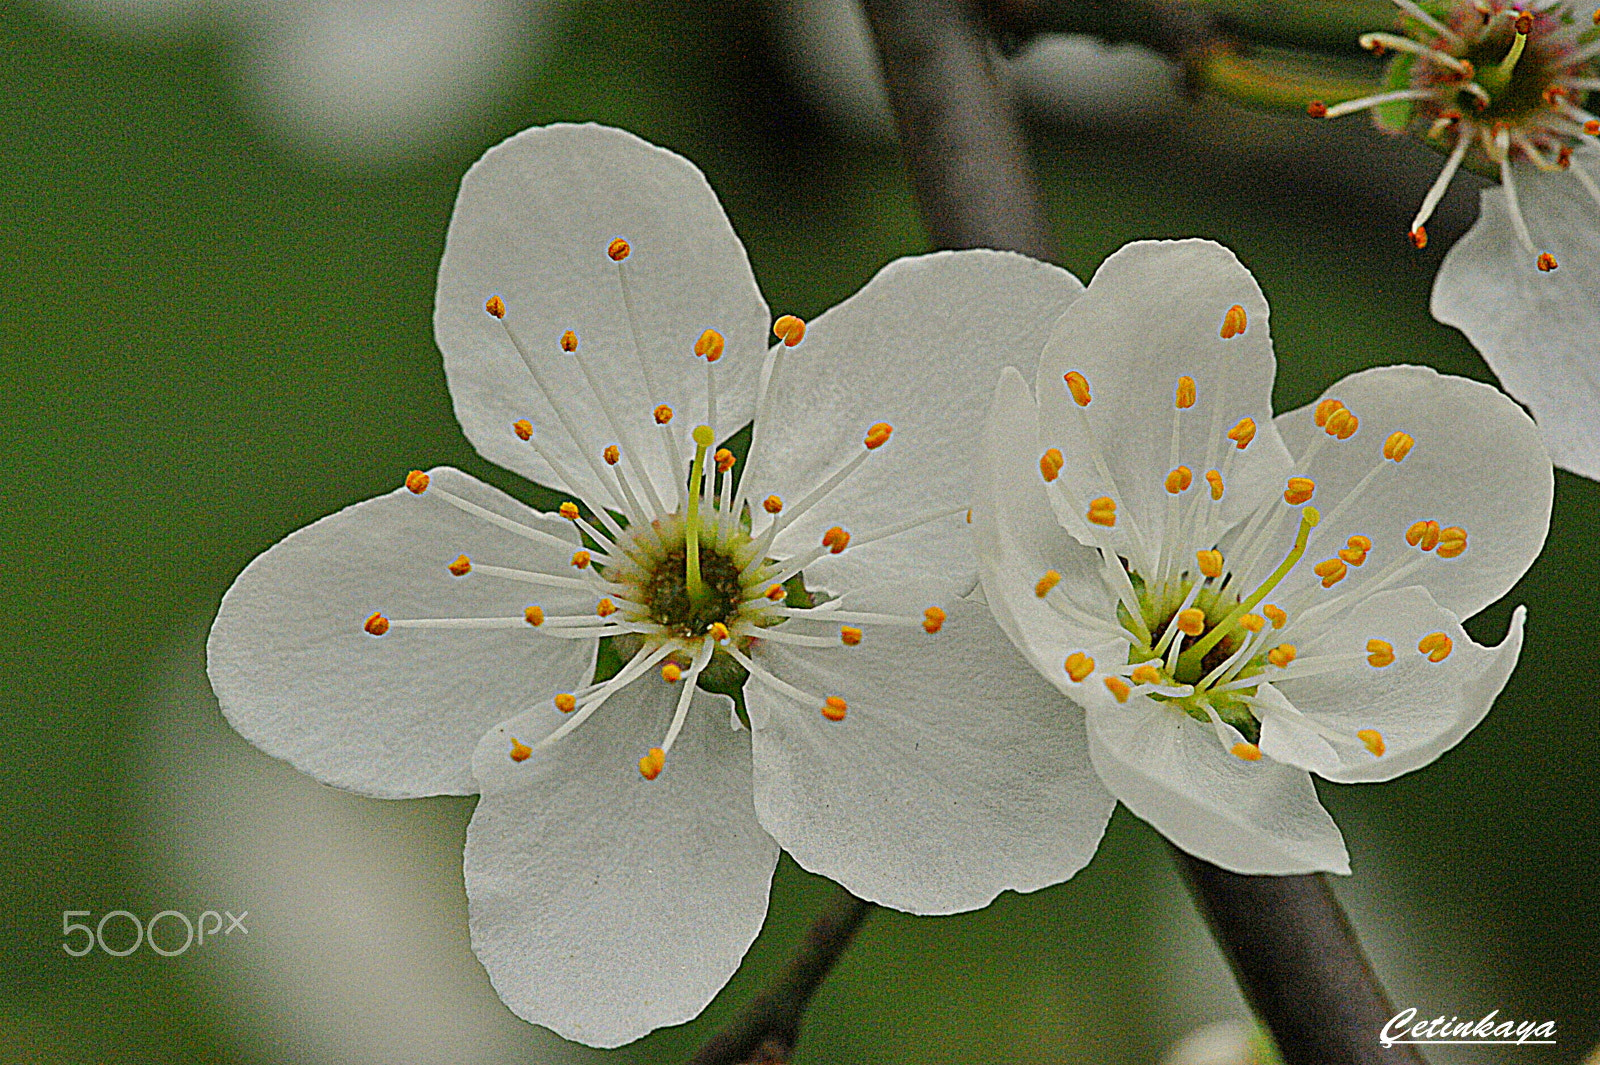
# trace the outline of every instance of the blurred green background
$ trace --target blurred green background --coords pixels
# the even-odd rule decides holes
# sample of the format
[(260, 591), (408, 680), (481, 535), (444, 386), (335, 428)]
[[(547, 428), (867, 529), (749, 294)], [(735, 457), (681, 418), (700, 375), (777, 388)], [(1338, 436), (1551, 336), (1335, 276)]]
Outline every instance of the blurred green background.
[[(458, 854), (471, 799), (388, 804), (336, 795), (256, 753), (223, 725), (203, 681), (203, 631), (224, 590), (247, 561), (289, 532), (345, 505), (392, 489), (408, 469), (449, 462), (523, 496), (531, 489), (474, 456), (455, 423), (430, 327), (435, 272), (459, 176), (485, 148), (525, 126), (561, 119), (612, 122), (684, 154), (704, 168), (744, 241), (774, 313), (819, 314), (895, 257), (927, 249), (894, 146), (858, 107), (818, 37), (796, 37), (796, 4), (592, 1), (493, 24), (503, 46), (482, 98), (352, 148), (284, 131), (240, 85), (264, 53), (240, 48), (241, 18), (103, 19), (89, 0), (65, 8), (7, 4), (0, 12), (0, 470), (0, 571), (5, 672), (0, 753), (0, 1062), (675, 1061), (687, 1056), (785, 957), (828, 887), (784, 862), (767, 925), (740, 974), (700, 1020), (609, 1054), (580, 1050), (509, 1018), (466, 949)], [(1557, 1021), (1559, 1047), (1434, 1061), (1576, 1062), (1599, 1039), (1600, 739), (1594, 706), (1600, 486), (1561, 473), (1546, 553), (1509, 598), (1468, 625), (1481, 640), (1499, 641), (1514, 602), (1531, 610), (1523, 662), (1488, 720), (1437, 764), (1383, 787), (1320, 788), (1348, 838), (1356, 875), (1339, 885), (1399, 1005), (1435, 1013)], [(1493, 381), (1472, 347), (1426, 312), (1437, 261), (1475, 215), (1475, 178), (1458, 181), (1420, 254), (1401, 237), (1438, 160), (1367, 131), (1170, 100), (1120, 120), (1035, 104), (1030, 132), (1065, 265), (1083, 278), (1127, 239), (1199, 235), (1227, 242), (1254, 271), (1272, 304), (1282, 411), (1363, 366), (1410, 361)], [(945, 920), (879, 913), (814, 1004), (799, 1062), (1151, 1063), (1187, 1029), (1244, 1012), (1151, 830), (1120, 811), (1092, 865), (1071, 883)], [(62, 911), (250, 909), (250, 933), (175, 957), (64, 954)], [(439, 1017), (454, 1018), (443, 1050), (418, 1035)]]

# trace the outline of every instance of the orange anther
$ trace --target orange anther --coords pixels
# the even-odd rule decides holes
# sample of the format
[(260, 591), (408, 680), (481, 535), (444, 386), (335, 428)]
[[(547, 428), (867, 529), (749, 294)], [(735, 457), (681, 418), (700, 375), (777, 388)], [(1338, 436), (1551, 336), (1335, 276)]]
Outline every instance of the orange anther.
[(767, 599), (771, 601), (778, 601), (786, 598), (786, 592), (784, 588), (781, 584), (773, 583), (764, 594)]
[(674, 415), (673, 409), (668, 404), (661, 404), (655, 408), (653, 413), (654, 419), (658, 424), (663, 425), (670, 423)]
[(1057, 479), (1064, 464), (1064, 458), (1061, 451), (1056, 448), (1049, 448), (1041, 457), (1039, 463), (1042, 476), (1046, 482), (1052, 482)]
[(1244, 450), (1253, 440), (1256, 433), (1256, 423), (1250, 418), (1243, 418), (1226, 434), (1229, 439), (1235, 442), (1238, 450)]
[(1543, 272), (1549, 272), (1557, 269), (1558, 264), (1555, 258), (1549, 252), (1544, 252), (1539, 255), (1536, 262), (1538, 269)]
[(647, 754), (639, 760), (639, 770), (644, 779), (652, 781), (658, 777), (664, 767), (665, 752), (660, 747), (652, 747)]
[(1317, 118), (1325, 118), (1328, 110), (1327, 106), (1324, 101), (1316, 100), (1312, 100), (1307, 105), (1307, 113), (1310, 117)]
[(1336, 432), (1338, 440), (1343, 440), (1348, 439), (1355, 434), (1359, 427), (1359, 418), (1352, 413), (1349, 417), (1347, 421), (1342, 421)]
[(1288, 615), (1284, 610), (1274, 604), (1269, 603), (1263, 605), (1262, 612), (1271, 622), (1274, 629), (1282, 629), (1288, 621)]
[(1095, 667), (1095, 663), (1093, 659), (1082, 652), (1074, 652), (1066, 658), (1064, 668), (1072, 682), (1081, 682), (1092, 673)]
[(1374, 638), (1367, 641), (1368, 663), (1375, 667), (1382, 668), (1394, 663), (1395, 658), (1392, 645), (1386, 641)]
[(1528, 35), (1533, 27), (1533, 17), (1530, 12), (1524, 11), (1515, 17), (1513, 25), (1516, 33), (1520, 35)]
[(1372, 755), (1376, 757), (1382, 757), (1386, 750), (1386, 744), (1381, 732), (1372, 729), (1359, 730), (1356, 734)]
[(1320, 428), (1326, 426), (1329, 418), (1334, 412), (1345, 408), (1343, 403), (1336, 399), (1324, 399), (1318, 403), (1314, 411), (1314, 422)]
[(506, 306), (502, 298), (498, 295), (493, 295), (485, 302), (485, 312), (498, 319), (503, 319), (506, 313)]
[(1408, 235), (1410, 240), (1414, 247), (1420, 250), (1426, 247), (1428, 240), (1428, 236), (1425, 227), (1420, 225), (1409, 231)]
[(841, 641), (845, 646), (856, 646), (860, 644), (863, 636), (862, 632), (859, 628), (848, 626), (842, 626), (840, 635)]
[(541, 607), (537, 605), (533, 605), (525, 608), (525, 620), (530, 626), (537, 627), (543, 624), (545, 619), (545, 615)]
[(717, 450), (714, 455), (714, 463), (718, 472), (725, 473), (732, 469), (736, 461), (735, 455), (729, 449), (723, 448)]
[(616, 613), (618, 609), (614, 603), (608, 598), (602, 598), (598, 603), (596, 609), (596, 613), (599, 617), (606, 618)]
[(828, 547), (833, 554), (839, 554), (847, 547), (850, 537), (849, 533), (838, 525), (826, 530), (821, 540), (822, 546)]
[(527, 419), (518, 419), (512, 426), (514, 432), (521, 440), (526, 441), (530, 440), (533, 435), (533, 425)]
[(1343, 579), (1347, 574), (1348, 570), (1345, 562), (1337, 558), (1330, 558), (1316, 564), (1313, 568), (1313, 572), (1321, 579), (1321, 583), (1324, 588), (1330, 588)]
[(617, 445), (613, 444), (607, 446), (602, 453), (604, 461), (609, 465), (616, 465), (620, 458), (620, 450)]
[(1175, 391), (1175, 406), (1179, 409), (1188, 409), (1194, 405), (1197, 397), (1196, 386), (1194, 379), (1188, 376), (1183, 376), (1178, 379)]
[(1331, 412), (1324, 425), (1325, 432), (1330, 436), (1342, 438), (1348, 428), (1354, 419), (1353, 413), (1346, 408), (1342, 407)]
[(510, 759), (517, 763), (524, 762), (533, 755), (533, 749), (512, 736), (509, 754)]
[(1238, 619), (1240, 625), (1253, 634), (1262, 631), (1266, 624), (1265, 618), (1252, 613), (1246, 613)]
[(580, 550), (575, 552), (571, 559), (571, 564), (574, 568), (583, 569), (588, 567), (591, 562), (591, 555), (587, 550)]
[(682, 668), (675, 662), (667, 661), (661, 668), (661, 678), (668, 683), (675, 683), (681, 679), (682, 675)]
[(798, 344), (803, 340), (806, 330), (806, 325), (804, 321), (794, 315), (783, 315), (774, 322), (773, 329), (774, 334), (782, 340), (785, 346), (792, 347)]
[(1314, 493), (1315, 485), (1311, 479), (1302, 477), (1290, 477), (1287, 482), (1283, 497), (1286, 503), (1293, 505), (1303, 504), (1311, 499)]
[(725, 624), (718, 622), (714, 622), (708, 627), (707, 634), (717, 643), (726, 643), (730, 636), (729, 631)]
[(471, 562), (467, 555), (461, 554), (447, 566), (448, 571), (453, 575), (457, 577), (465, 576), (471, 571), (472, 566)]
[(1449, 559), (1457, 557), (1465, 551), (1467, 544), (1467, 533), (1462, 527), (1448, 527), (1440, 530), (1437, 548), (1438, 557)]
[(375, 612), (364, 622), (363, 629), (372, 636), (382, 636), (390, 629), (390, 621), (380, 613)]
[(1043, 598), (1061, 581), (1061, 574), (1054, 570), (1049, 570), (1036, 582), (1035, 593), (1037, 597)]
[(783, 507), (783, 503), (779, 496), (773, 495), (769, 495), (763, 502), (763, 509), (768, 513), (774, 515), (780, 513)]
[(1197, 562), (1203, 575), (1209, 578), (1215, 578), (1221, 576), (1224, 559), (1220, 551), (1214, 550), (1201, 550), (1196, 553)]
[(1230, 753), (1241, 760), (1252, 762), (1259, 761), (1262, 756), (1262, 752), (1256, 744), (1248, 742), (1241, 742), (1233, 745), (1230, 749)]
[(1585, 122), (1584, 127), (1584, 132), (1589, 135), (1593, 136), (1600, 135), (1600, 120), (1591, 119)]
[(1077, 371), (1070, 371), (1064, 375), (1065, 383), (1074, 401), (1081, 407), (1086, 407), (1091, 401), (1091, 395), (1089, 385), (1085, 376)]
[(1180, 466), (1168, 473), (1165, 482), (1166, 491), (1171, 494), (1177, 494), (1188, 489), (1192, 483), (1192, 472), (1187, 466)]
[(1279, 668), (1285, 668), (1294, 661), (1297, 655), (1296, 649), (1293, 645), (1285, 643), (1273, 648), (1267, 655), (1268, 662), (1272, 665)]
[(1441, 530), (1439, 524), (1434, 520), (1414, 522), (1409, 528), (1405, 536), (1407, 543), (1424, 551), (1432, 551), (1440, 540)]
[(631, 253), (630, 244), (624, 239), (619, 237), (612, 240), (607, 247), (607, 254), (614, 261), (619, 263), (626, 259)]
[(1137, 684), (1148, 684), (1152, 685), (1161, 683), (1161, 675), (1158, 669), (1148, 664), (1143, 664), (1132, 670), (1131, 679)]
[(930, 634), (939, 633), (947, 617), (946, 612), (936, 606), (931, 606), (924, 611), (923, 629)]
[(571, 330), (567, 330), (560, 336), (559, 345), (562, 351), (568, 353), (572, 353), (576, 351), (579, 345), (578, 336)]
[(1360, 551), (1364, 553), (1370, 551), (1372, 547), (1372, 541), (1368, 538), (1362, 535), (1357, 534), (1347, 538), (1347, 546), (1352, 550)]
[(1107, 527), (1114, 527), (1116, 520), (1116, 502), (1109, 497), (1100, 497), (1090, 502), (1087, 518), (1088, 522)]
[(696, 356), (703, 357), (709, 362), (714, 363), (722, 357), (725, 347), (725, 342), (723, 336), (715, 330), (706, 329), (696, 342), (693, 349)]
[(1415, 441), (1409, 434), (1397, 430), (1386, 439), (1383, 449), (1383, 457), (1399, 463), (1407, 456), (1414, 445)]
[(556, 708), (563, 713), (569, 713), (576, 709), (577, 702), (575, 695), (571, 693), (560, 693), (555, 696), (553, 701)]
[(1448, 657), (1453, 648), (1453, 643), (1450, 637), (1442, 632), (1435, 632), (1422, 638), (1418, 645), (1419, 652), (1425, 654), (1431, 662), (1438, 663)]
[(1181, 611), (1176, 616), (1176, 624), (1180, 631), (1188, 636), (1199, 636), (1204, 632), (1206, 618), (1204, 610), (1192, 607)]
[(1247, 317), (1244, 307), (1236, 304), (1229, 308), (1224, 317), (1220, 333), (1221, 339), (1229, 339), (1246, 331), (1247, 325)]
[(1125, 703), (1131, 693), (1131, 689), (1127, 683), (1117, 676), (1109, 676), (1105, 678), (1105, 685), (1119, 703)]
[(430, 482), (429, 474), (419, 470), (414, 470), (409, 472), (405, 479), (405, 487), (414, 494), (421, 494), (426, 490)]
[(560, 516), (570, 521), (575, 521), (580, 517), (579, 509), (576, 504), (570, 501), (566, 501), (561, 503), (558, 509)]
[(893, 427), (888, 423), (879, 422), (870, 427), (864, 439), (864, 444), (867, 449), (872, 450), (876, 449), (888, 441), (893, 431)]
[(1206, 473), (1205, 477), (1208, 483), (1213, 501), (1218, 501), (1224, 496), (1224, 483), (1220, 472), (1216, 470), (1211, 470)]
[(825, 699), (821, 712), (826, 719), (836, 722), (844, 720), (849, 704), (843, 699), (836, 696), (830, 696)]

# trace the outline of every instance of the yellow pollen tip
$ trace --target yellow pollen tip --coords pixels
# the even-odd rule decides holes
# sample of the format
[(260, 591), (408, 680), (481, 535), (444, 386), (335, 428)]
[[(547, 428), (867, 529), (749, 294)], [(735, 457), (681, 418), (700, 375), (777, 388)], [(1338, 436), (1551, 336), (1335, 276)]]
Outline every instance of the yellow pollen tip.
[(1372, 755), (1376, 757), (1381, 757), (1385, 754), (1386, 746), (1383, 736), (1379, 731), (1372, 729), (1359, 730), (1356, 734)]
[(612, 240), (607, 247), (607, 254), (614, 261), (619, 263), (626, 259), (631, 253), (631, 247), (625, 239), (619, 237)]
[(1374, 638), (1367, 641), (1366, 647), (1369, 664), (1377, 668), (1383, 668), (1395, 662), (1395, 657), (1392, 645), (1386, 641)]
[(616, 444), (606, 446), (602, 454), (604, 461), (609, 465), (616, 465), (620, 459), (620, 450)]
[(1313, 118), (1325, 118), (1327, 114), (1327, 106), (1325, 102), (1318, 100), (1313, 100), (1307, 103), (1306, 111), (1309, 116)]
[(661, 678), (668, 683), (675, 683), (681, 679), (682, 675), (682, 668), (676, 663), (668, 661), (661, 668)]
[(773, 495), (769, 495), (763, 502), (762, 506), (765, 511), (770, 514), (775, 515), (779, 514), (783, 508), (783, 503), (780, 497)]
[(1585, 122), (1584, 126), (1584, 130), (1588, 135), (1593, 136), (1600, 135), (1600, 120), (1591, 119)]
[(1263, 605), (1262, 612), (1271, 622), (1275, 630), (1284, 627), (1288, 620), (1287, 612), (1274, 604), (1269, 603)]
[(806, 325), (804, 321), (794, 315), (783, 315), (776, 320), (773, 325), (774, 335), (780, 338), (786, 346), (791, 347), (798, 345), (803, 339), (806, 331)]
[(843, 699), (836, 696), (830, 696), (825, 699), (821, 710), (822, 716), (831, 721), (836, 722), (842, 721), (845, 717), (848, 709), (848, 703)]
[(1414, 445), (1414, 438), (1404, 432), (1396, 431), (1386, 439), (1383, 449), (1383, 457), (1397, 463), (1402, 462)]
[(1439, 558), (1453, 559), (1463, 553), (1467, 545), (1467, 532), (1461, 527), (1448, 527), (1440, 530), (1437, 548), (1437, 554)]
[(694, 345), (694, 355), (706, 358), (708, 362), (717, 362), (722, 356), (725, 349), (725, 341), (722, 335), (714, 330), (708, 329), (703, 332)]
[(367, 618), (363, 626), (364, 630), (372, 636), (382, 636), (390, 629), (390, 622), (380, 613), (376, 612)]
[(706, 425), (700, 425), (695, 427), (691, 434), (692, 438), (697, 445), (701, 447), (710, 447), (714, 442), (714, 437), (712, 429)]
[(1067, 657), (1064, 664), (1065, 670), (1072, 681), (1076, 683), (1081, 682), (1091, 674), (1095, 667), (1095, 660), (1082, 652), (1074, 652)]
[(1179, 612), (1176, 618), (1176, 624), (1180, 631), (1188, 636), (1198, 636), (1205, 631), (1206, 614), (1202, 609), (1192, 607)]
[(1436, 632), (1426, 636), (1419, 642), (1418, 647), (1419, 652), (1425, 654), (1431, 662), (1438, 663), (1446, 659), (1450, 654), (1453, 648), (1453, 642), (1449, 636), (1442, 632)]
[(864, 439), (864, 446), (869, 450), (874, 450), (880, 447), (888, 441), (893, 431), (893, 427), (889, 423), (879, 422), (870, 427)]
[(1320, 401), (1314, 410), (1314, 422), (1320, 428), (1325, 427), (1331, 415), (1335, 412), (1344, 408), (1343, 402), (1336, 399), (1325, 399)]
[(1225, 314), (1220, 331), (1221, 339), (1230, 339), (1245, 332), (1247, 327), (1247, 317), (1244, 307), (1236, 304), (1229, 308)]
[(1087, 520), (1092, 523), (1107, 527), (1114, 527), (1116, 522), (1116, 502), (1109, 497), (1101, 497), (1091, 501), (1087, 515)]
[(1302, 477), (1290, 477), (1287, 482), (1283, 497), (1286, 503), (1293, 505), (1297, 505), (1305, 503), (1311, 499), (1315, 490), (1315, 483), (1311, 479)]
[(1413, 523), (1409, 528), (1406, 534), (1407, 543), (1425, 552), (1433, 550), (1439, 542), (1442, 532), (1437, 521), (1427, 520)]
[(576, 709), (577, 703), (575, 695), (571, 693), (560, 693), (555, 696), (553, 701), (556, 708), (562, 713), (569, 713)]
[(931, 606), (924, 611), (923, 629), (930, 634), (939, 633), (947, 617), (946, 612), (936, 606)]
[(1219, 501), (1223, 496), (1225, 487), (1223, 479), (1219, 471), (1215, 470), (1209, 470), (1205, 476), (1210, 487), (1211, 495), (1213, 501)]
[(1513, 24), (1515, 32), (1520, 35), (1528, 35), (1533, 27), (1533, 17), (1531, 13), (1524, 11), (1516, 17)]
[(571, 564), (574, 568), (583, 569), (589, 566), (591, 562), (591, 556), (589, 552), (585, 550), (580, 550), (575, 552), (571, 559)]
[(497, 319), (503, 319), (506, 313), (506, 306), (502, 298), (497, 295), (489, 297), (485, 304), (485, 312)]
[(533, 755), (533, 749), (512, 736), (509, 757), (513, 762), (520, 763), (525, 761)]
[(1370, 541), (1365, 537), (1353, 536), (1349, 539), (1347, 548), (1337, 551), (1339, 558), (1349, 565), (1358, 567), (1365, 563), (1367, 555), (1370, 550)]
[(405, 487), (414, 494), (421, 494), (426, 490), (430, 482), (429, 474), (419, 470), (414, 470), (409, 472), (405, 479)]
[(1345, 562), (1337, 558), (1330, 558), (1316, 564), (1313, 568), (1313, 572), (1321, 579), (1321, 583), (1324, 588), (1330, 588), (1343, 579), (1347, 574), (1348, 570)]
[(1416, 249), (1420, 250), (1426, 247), (1428, 240), (1428, 236), (1424, 226), (1418, 226), (1408, 232), (1409, 239)]
[(1234, 441), (1238, 450), (1244, 450), (1253, 440), (1256, 434), (1256, 425), (1252, 418), (1242, 418), (1227, 434), (1228, 439)]
[(1035, 593), (1037, 598), (1043, 598), (1061, 581), (1061, 574), (1054, 570), (1049, 570), (1036, 582)]
[(559, 345), (562, 351), (569, 354), (575, 352), (579, 345), (578, 336), (571, 330), (567, 330), (560, 336)]
[(639, 760), (639, 768), (641, 775), (645, 780), (652, 781), (658, 777), (664, 767), (665, 753), (660, 747), (652, 747), (647, 754)]
[(471, 572), (472, 567), (470, 559), (466, 555), (462, 554), (447, 566), (448, 571), (453, 575), (457, 577), (464, 576)]
[(576, 521), (579, 517), (579, 510), (575, 503), (569, 501), (561, 503), (558, 509), (560, 516), (570, 521)]
[(1595, 25), (1600, 26), (1600, 8), (1597, 8), (1593, 14), (1592, 21)]
[(1348, 438), (1348, 435), (1354, 431), (1353, 427), (1356, 419), (1353, 413), (1347, 408), (1341, 408), (1331, 413), (1325, 423), (1324, 429), (1327, 434), (1341, 439)]
[(1131, 678), (1136, 684), (1154, 685), (1161, 683), (1161, 674), (1157, 668), (1148, 664), (1144, 664), (1137, 667), (1132, 671)]
[(1258, 633), (1265, 627), (1266, 623), (1265, 619), (1258, 615), (1251, 613), (1246, 613), (1239, 618), (1239, 624), (1248, 631), (1252, 633)]
[(1192, 485), (1192, 472), (1187, 466), (1180, 466), (1168, 473), (1165, 482), (1166, 491), (1170, 494), (1177, 494), (1187, 490)]
[(608, 617), (616, 613), (618, 609), (614, 603), (608, 598), (602, 598), (598, 603), (596, 609), (596, 614), (603, 618)]
[(665, 425), (671, 422), (674, 414), (673, 410), (669, 405), (661, 404), (654, 409), (653, 415), (656, 422), (661, 425)]
[(533, 432), (533, 426), (527, 419), (520, 419), (512, 424), (515, 435), (524, 441), (532, 440)]
[(1537, 268), (1542, 272), (1551, 272), (1558, 268), (1558, 263), (1554, 256), (1547, 252), (1544, 252), (1539, 255), (1536, 261)]
[(1247, 742), (1236, 743), (1230, 750), (1230, 753), (1241, 760), (1252, 762), (1259, 761), (1263, 755), (1260, 749), (1256, 744)]
[(775, 602), (783, 599), (787, 596), (785, 590), (782, 585), (774, 583), (770, 586), (764, 594), (767, 599)]
[(1063, 375), (1066, 385), (1075, 403), (1081, 407), (1086, 407), (1091, 401), (1091, 395), (1089, 385), (1084, 375), (1077, 371), (1071, 371)]
[(851, 535), (841, 527), (835, 526), (825, 532), (821, 541), (822, 545), (828, 547), (831, 553), (836, 555), (842, 553), (848, 545)]
[(1194, 379), (1188, 376), (1183, 376), (1178, 379), (1175, 391), (1175, 405), (1177, 409), (1187, 409), (1193, 407), (1197, 399), (1196, 385)]
[(1048, 483), (1056, 480), (1064, 464), (1064, 458), (1060, 450), (1056, 448), (1049, 448), (1041, 457), (1039, 462), (1040, 470), (1044, 480)]
[(725, 643), (730, 637), (729, 631), (725, 624), (719, 622), (715, 622), (708, 628), (707, 632), (716, 643)]
[(1125, 703), (1131, 693), (1131, 689), (1128, 684), (1119, 677), (1109, 676), (1105, 678), (1106, 686), (1118, 703)]
[(858, 628), (847, 626), (842, 626), (840, 634), (841, 642), (847, 646), (856, 646), (860, 644), (862, 640), (862, 631)]
[(732, 469), (736, 462), (736, 458), (730, 450), (724, 448), (716, 451), (714, 457), (715, 466), (718, 472), (725, 473)]
[(1269, 664), (1279, 668), (1285, 668), (1295, 660), (1297, 653), (1296, 649), (1293, 645), (1285, 643), (1277, 646), (1270, 651), (1267, 656)]
[(545, 615), (541, 607), (535, 605), (525, 608), (525, 621), (531, 626), (537, 627), (543, 624), (545, 619)]
[(1224, 560), (1219, 550), (1203, 550), (1196, 553), (1197, 562), (1203, 575), (1209, 578), (1221, 577)]

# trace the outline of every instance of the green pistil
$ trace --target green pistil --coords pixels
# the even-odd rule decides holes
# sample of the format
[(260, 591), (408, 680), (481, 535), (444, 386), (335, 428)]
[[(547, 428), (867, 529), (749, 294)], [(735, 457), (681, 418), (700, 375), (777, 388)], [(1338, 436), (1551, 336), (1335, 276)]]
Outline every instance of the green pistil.
[(706, 452), (714, 440), (710, 427), (702, 425), (695, 428), (692, 435), (696, 445), (696, 452), (692, 463), (685, 535), (686, 555), (686, 585), (691, 602), (698, 604), (705, 599), (707, 592), (701, 576), (699, 552), (699, 504)]

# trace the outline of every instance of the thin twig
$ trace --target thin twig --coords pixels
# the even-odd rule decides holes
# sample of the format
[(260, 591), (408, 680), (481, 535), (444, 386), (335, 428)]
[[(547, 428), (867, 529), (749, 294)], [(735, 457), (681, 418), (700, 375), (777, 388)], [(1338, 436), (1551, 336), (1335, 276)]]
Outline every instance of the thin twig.
[(776, 978), (741, 1010), (731, 1023), (700, 1048), (688, 1065), (781, 1065), (788, 1062), (798, 1037), (801, 1020), (811, 997), (853, 939), (856, 931), (874, 907), (839, 888), (809, 929), (799, 949)]

